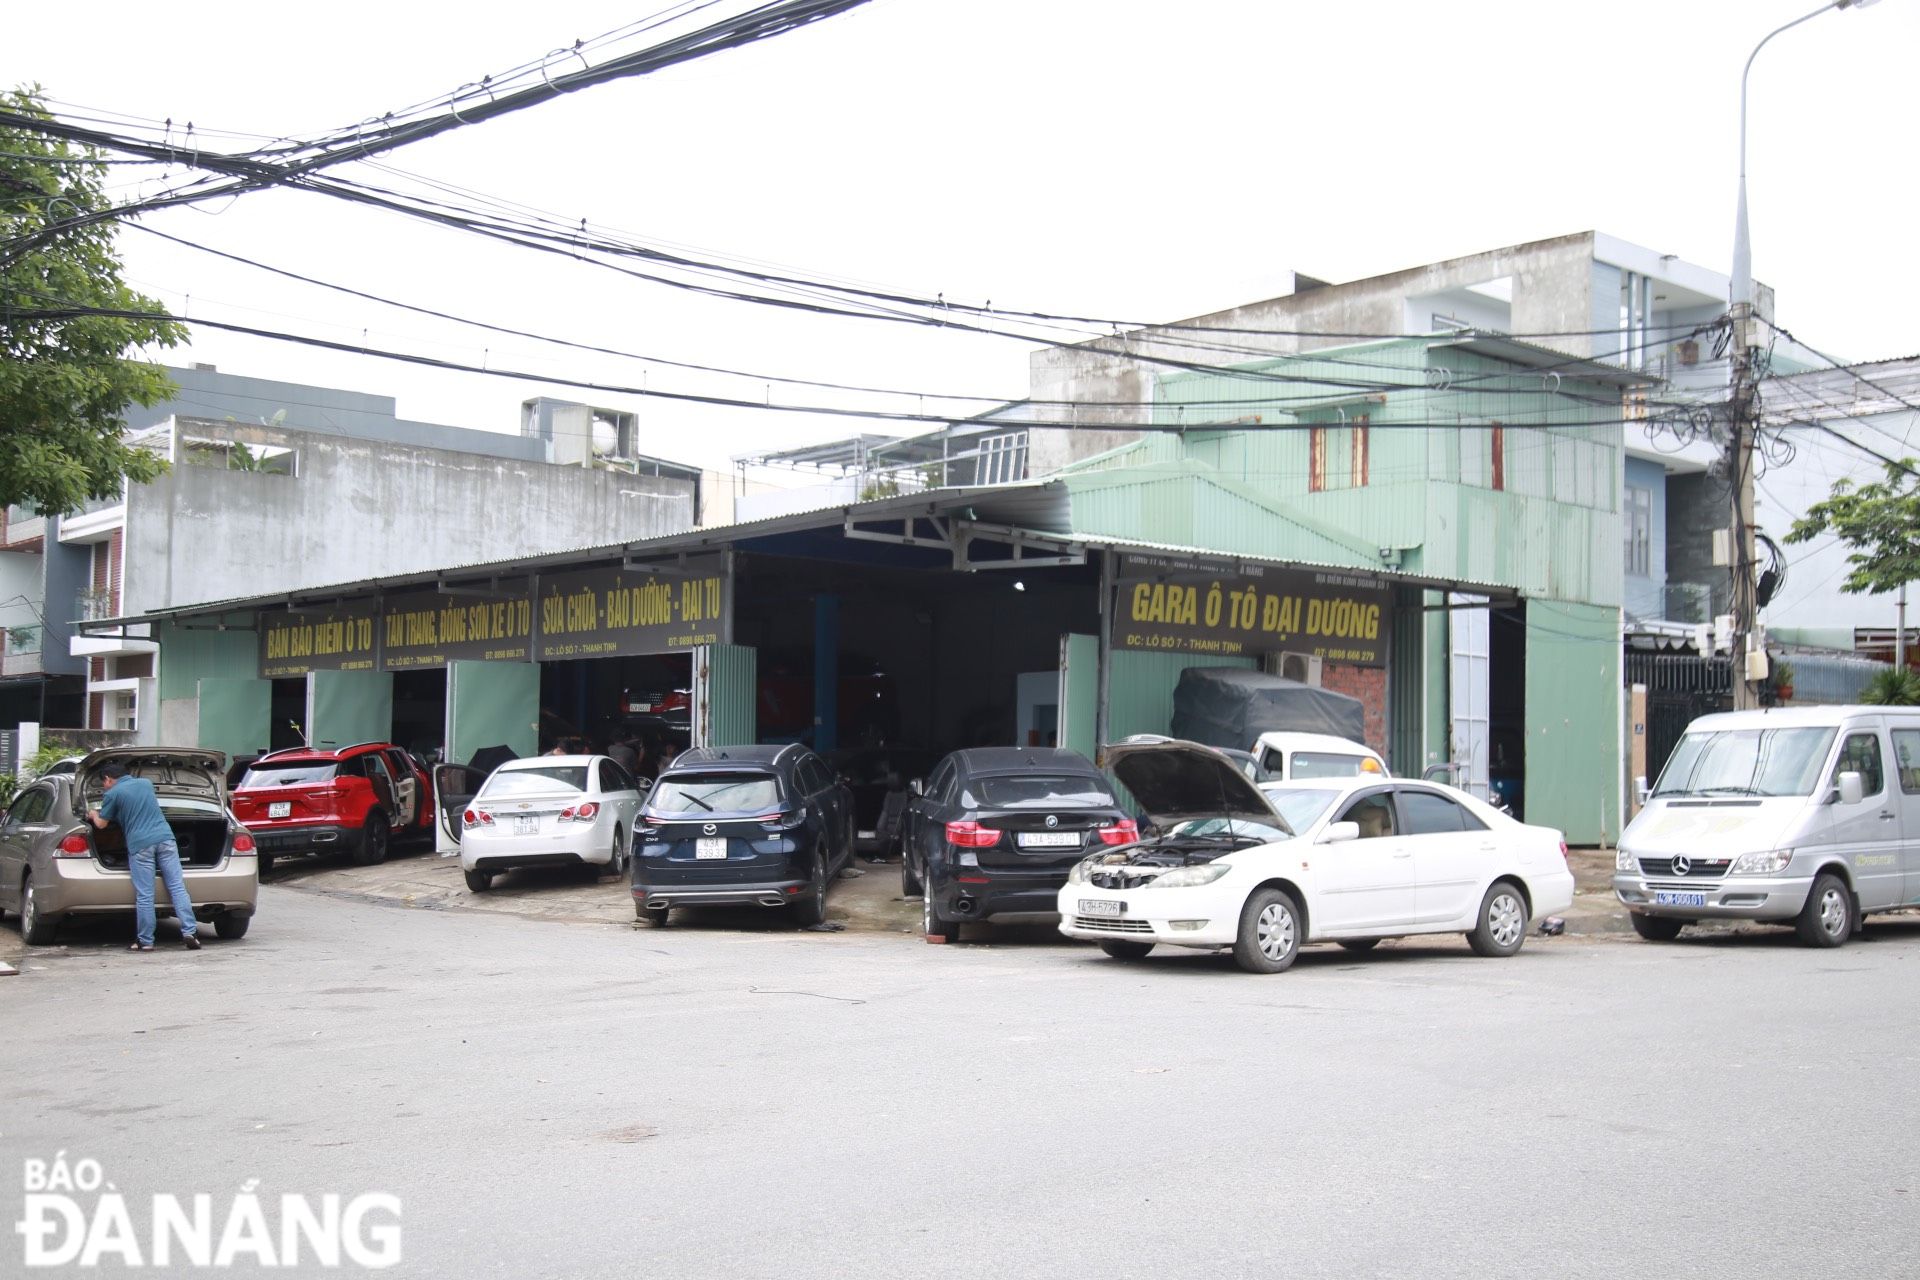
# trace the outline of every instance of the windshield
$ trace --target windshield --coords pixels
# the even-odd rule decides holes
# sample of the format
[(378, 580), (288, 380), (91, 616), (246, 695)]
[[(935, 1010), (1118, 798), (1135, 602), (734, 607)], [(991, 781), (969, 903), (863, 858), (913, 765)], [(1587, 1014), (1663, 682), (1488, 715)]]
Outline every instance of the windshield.
[(1658, 797), (1725, 795), (1756, 796), (1804, 796), (1812, 794), (1836, 731), (1833, 727), (1800, 727), (1792, 728), (1739, 729), (1685, 734), (1671, 756), (1652, 795)]
[(310, 784), (328, 781), (334, 778), (338, 766), (332, 762), (306, 762), (281, 765), (249, 767), (239, 783), (239, 788), (274, 787)]
[(587, 769), (585, 765), (553, 765), (501, 769), (494, 772), (481, 789), (479, 796), (489, 798), (524, 795), (549, 794), (561, 790), (584, 792), (587, 787)]
[(1291, 838), (1293, 833), (1279, 825), (1247, 818), (1235, 817), (1231, 819), (1219, 817), (1186, 820), (1174, 825), (1165, 834), (1169, 839), (1200, 838), (1216, 836), (1270, 843)]
[(1355, 754), (1301, 751), (1292, 755), (1289, 768), (1289, 777), (1307, 779), (1355, 776), (1362, 772), (1363, 763), (1368, 757)]
[(649, 811), (656, 814), (698, 813), (702, 812), (761, 813), (776, 811), (780, 808), (779, 788), (775, 776), (764, 773), (744, 773), (724, 774), (705, 773), (663, 778), (655, 785), (648, 802)]
[(1331, 805), (1342, 792), (1331, 789), (1298, 789), (1283, 787), (1269, 787), (1261, 789), (1268, 800), (1280, 813), (1288, 825), (1295, 831), (1305, 830)]
[(967, 808), (1039, 808), (1117, 806), (1116, 798), (1100, 779), (1085, 775), (1018, 774), (990, 776), (970, 779), (962, 789), (961, 806)]

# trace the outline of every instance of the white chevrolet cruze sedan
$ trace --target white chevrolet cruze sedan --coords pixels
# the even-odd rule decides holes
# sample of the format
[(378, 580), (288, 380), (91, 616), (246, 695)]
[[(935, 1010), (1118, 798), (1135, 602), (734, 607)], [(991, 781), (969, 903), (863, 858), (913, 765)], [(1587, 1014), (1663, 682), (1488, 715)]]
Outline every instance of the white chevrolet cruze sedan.
[(1188, 741), (1110, 747), (1107, 767), (1141, 807), (1153, 834), (1134, 845), (1098, 851), (1076, 865), (1057, 899), (1064, 935), (1094, 941), (1117, 959), (1142, 959), (1158, 945), (1231, 951), (1240, 968), (1274, 974), (1291, 966), (1303, 944), (1326, 941), (1362, 952), (1388, 937), (1463, 932), (1478, 955), (1507, 957), (1521, 949), (1530, 921), (1570, 907), (1575, 886), (1559, 831), (1516, 822), (1462, 791), (1431, 783), (1366, 775), (1254, 786), (1224, 754)]
[(510, 760), (494, 770), (461, 814), (460, 860), (470, 891), (487, 891), (496, 875), (515, 867), (595, 864), (606, 874), (619, 875), (629, 864), (636, 818), (651, 783), (639, 781), (615, 760), (601, 755), (546, 756)]

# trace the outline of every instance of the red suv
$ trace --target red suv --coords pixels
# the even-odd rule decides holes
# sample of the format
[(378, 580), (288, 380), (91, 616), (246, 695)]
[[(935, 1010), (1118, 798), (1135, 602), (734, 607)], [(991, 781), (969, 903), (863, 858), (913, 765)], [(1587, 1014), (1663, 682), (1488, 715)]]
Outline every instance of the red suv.
[(254, 835), (263, 876), (277, 854), (343, 851), (365, 866), (383, 862), (393, 841), (432, 834), (430, 777), (406, 751), (392, 744), (375, 742), (334, 749), (296, 748), (270, 753), (252, 762), (230, 797), (235, 817)]

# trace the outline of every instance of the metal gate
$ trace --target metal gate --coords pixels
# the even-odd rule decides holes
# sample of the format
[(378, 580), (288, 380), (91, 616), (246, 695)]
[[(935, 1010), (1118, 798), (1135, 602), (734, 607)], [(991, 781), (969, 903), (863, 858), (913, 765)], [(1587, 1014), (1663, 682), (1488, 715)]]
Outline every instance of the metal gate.
[(1647, 688), (1647, 776), (1650, 782), (1656, 781), (1687, 726), (1698, 716), (1731, 709), (1732, 668), (1730, 658), (1719, 656), (1705, 658), (1690, 654), (1627, 651), (1625, 676), (1629, 685), (1640, 684)]

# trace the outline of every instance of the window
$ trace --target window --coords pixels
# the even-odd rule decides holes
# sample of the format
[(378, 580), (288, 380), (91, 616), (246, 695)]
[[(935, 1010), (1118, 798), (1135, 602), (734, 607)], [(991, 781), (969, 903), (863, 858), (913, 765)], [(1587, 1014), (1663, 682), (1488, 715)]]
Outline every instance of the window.
[(587, 782), (586, 765), (536, 766), (511, 769), (502, 768), (493, 773), (481, 790), (480, 796), (489, 799), (525, 795), (546, 794), (561, 791), (584, 792)]
[(1879, 795), (1885, 786), (1879, 740), (1876, 733), (1858, 733), (1847, 736), (1835, 768), (1836, 782), (1838, 773), (1852, 771), (1861, 773), (1863, 796)]
[(1774, 729), (1742, 729), (1684, 734), (1662, 772), (1653, 796), (1718, 795), (1774, 796), (1810, 795), (1836, 730), (1830, 728), (1798, 727)]
[(637, 784), (631, 775), (617, 762), (610, 759), (604, 759), (599, 762), (598, 770), (600, 787), (603, 793), (637, 790)]
[(1289, 779), (1308, 779), (1357, 776), (1364, 771), (1363, 765), (1367, 758), (1363, 755), (1328, 752), (1297, 751), (1292, 757)]
[(1261, 788), (1269, 801), (1279, 812), (1290, 828), (1297, 832), (1305, 831), (1338, 797), (1338, 791), (1271, 786)]
[(1626, 573), (1644, 577), (1651, 574), (1651, 491), (1647, 488), (1629, 485), (1625, 488), (1623, 518), (1624, 546), (1624, 567)]
[(970, 779), (961, 796), (961, 805), (965, 808), (1047, 808), (1085, 806), (1112, 806), (1118, 802), (1101, 780), (1086, 775), (1056, 775), (1020, 774), (990, 776)]
[(1504, 442), (1504, 429), (1501, 423), (1493, 422), (1488, 432), (1490, 463), (1490, 487), (1497, 491), (1504, 491), (1505, 487)]
[(376, 796), (384, 803), (390, 803), (397, 799), (397, 793), (391, 773), (384, 758), (376, 753), (359, 758), (363, 761)]
[(51, 810), (52, 794), (50, 787), (37, 787), (26, 792), (13, 804), (8, 814), (8, 826), (43, 822)]
[(1377, 793), (1358, 800), (1344, 811), (1338, 820), (1356, 822), (1360, 829), (1359, 834), (1361, 839), (1388, 837), (1396, 835), (1396, 825), (1390, 798), (1387, 793)]
[(1408, 789), (1400, 792), (1399, 801), (1407, 835), (1450, 833), (1485, 829), (1484, 825), (1463, 806), (1450, 798), (1429, 791)]
[(1357, 415), (1345, 426), (1317, 425), (1309, 429), (1309, 491), (1320, 492), (1332, 489), (1365, 487), (1369, 480), (1370, 464), (1369, 415)]
[(764, 772), (682, 774), (658, 781), (651, 793), (648, 805), (649, 812), (662, 815), (717, 813), (772, 813), (781, 808), (777, 778)]
[(330, 781), (335, 776), (336, 766), (330, 762), (319, 763), (306, 762), (275, 765), (269, 762), (248, 768), (238, 785), (242, 789), (303, 785)]
[(1920, 794), (1920, 729), (1893, 729), (1892, 734), (1893, 746), (1901, 788), (1906, 794)]

